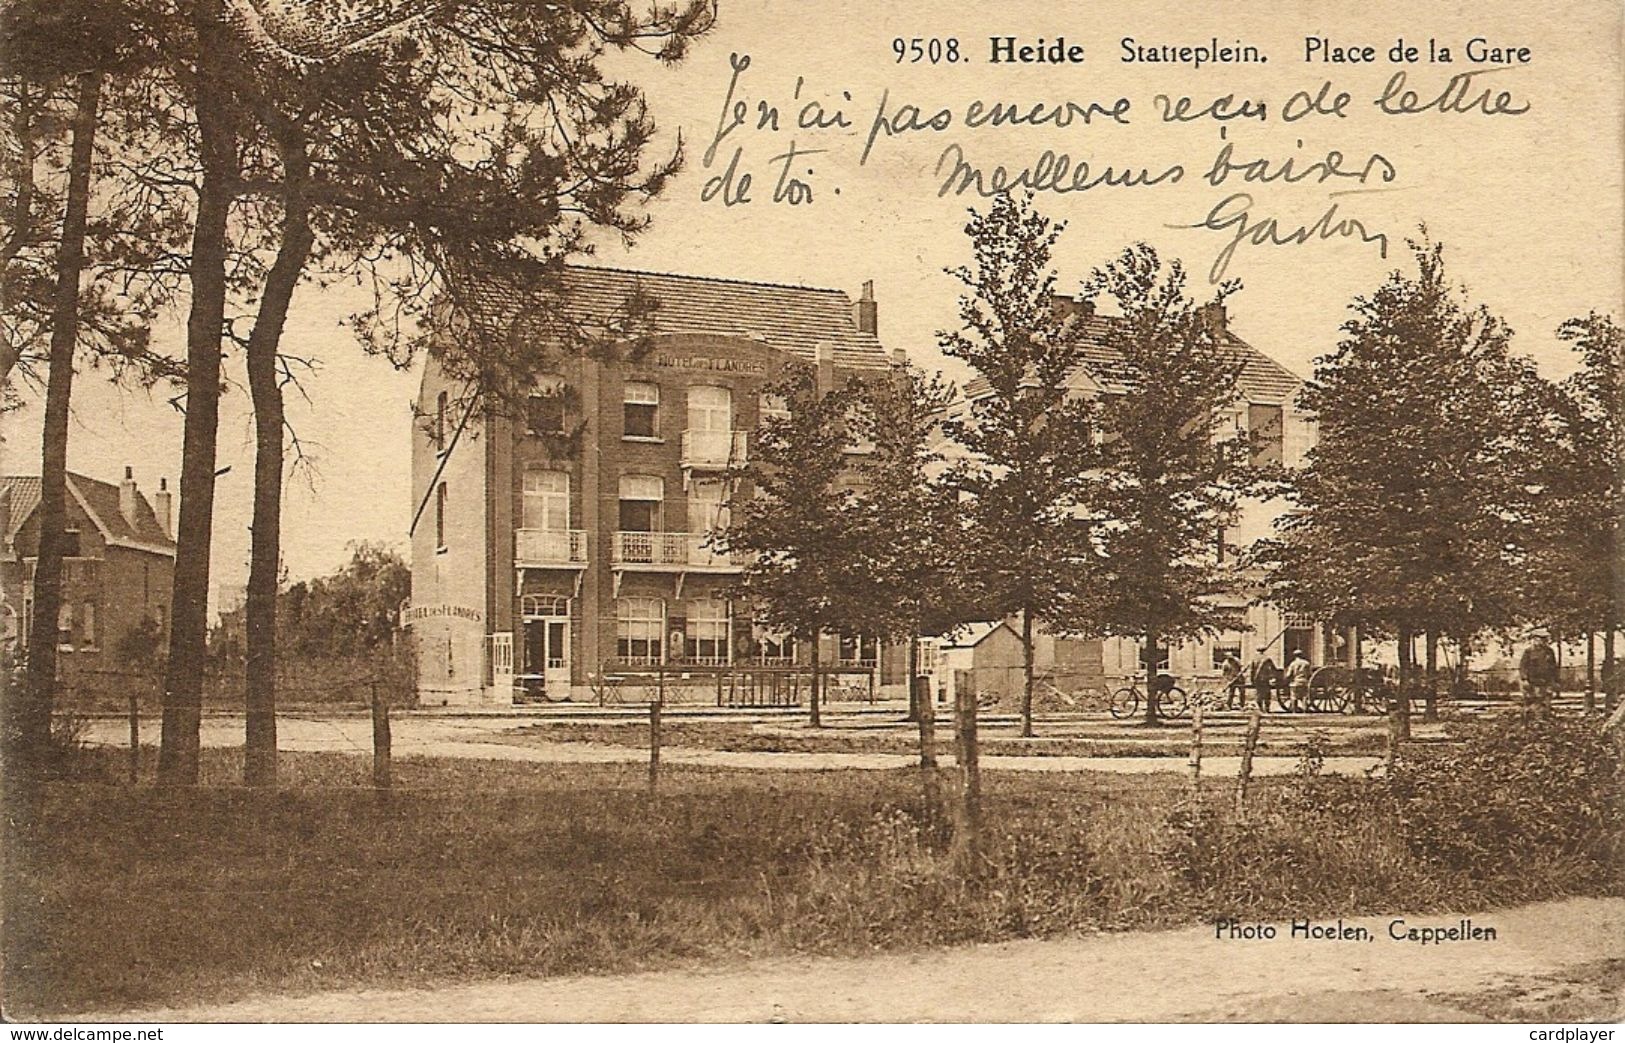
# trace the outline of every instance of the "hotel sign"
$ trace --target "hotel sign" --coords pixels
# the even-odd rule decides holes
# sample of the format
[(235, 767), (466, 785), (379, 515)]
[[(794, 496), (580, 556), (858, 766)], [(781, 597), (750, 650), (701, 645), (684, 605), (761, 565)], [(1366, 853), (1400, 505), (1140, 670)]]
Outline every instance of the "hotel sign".
[(434, 618), (451, 618), (469, 620), (477, 623), (483, 621), (483, 613), (480, 609), (448, 604), (412, 606), (403, 612), (403, 625), (409, 625), (414, 622)]
[(736, 373), (750, 375), (763, 375), (767, 372), (765, 363), (758, 361), (723, 357), (684, 355), (657, 353), (654, 358), (657, 366), (676, 369)]

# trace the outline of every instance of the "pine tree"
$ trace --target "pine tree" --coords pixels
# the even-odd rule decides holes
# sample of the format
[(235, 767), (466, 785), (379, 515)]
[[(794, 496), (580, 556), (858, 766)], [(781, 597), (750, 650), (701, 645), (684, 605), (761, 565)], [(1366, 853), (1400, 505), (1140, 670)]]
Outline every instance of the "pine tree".
[[(1237, 625), (1231, 611), (1218, 606), (1214, 596), (1234, 587), (1234, 575), (1214, 552), (1215, 533), (1234, 523), (1239, 501), (1256, 484), (1247, 441), (1224, 422), (1239, 402), (1238, 379), (1243, 358), (1212, 317), (1235, 287), (1226, 284), (1211, 303), (1200, 306), (1186, 295), (1186, 276), (1178, 260), (1164, 267), (1153, 248), (1141, 242), (1095, 273), (1086, 284), (1086, 300), (1109, 297), (1121, 315), (1108, 323), (1105, 341), (1112, 357), (1096, 363), (1091, 372), (1106, 390), (1098, 400), (1099, 468), (1087, 478), (1090, 505), (1098, 517), (1097, 539), (1103, 552), (1101, 625), (1103, 632), (1134, 636), (1144, 641), (1148, 693), (1155, 690), (1157, 655), (1161, 643)], [(1147, 698), (1146, 723), (1157, 723), (1157, 701)]]
[(1084, 595), (1097, 553), (1086, 517), (1085, 478), (1096, 456), (1092, 437), (1095, 407), (1088, 398), (1069, 394), (1068, 379), (1084, 363), (1083, 327), (1055, 301), (1056, 273), (1049, 267), (1052, 248), (1065, 226), (1039, 214), (1032, 201), (999, 196), (986, 214), (973, 213), (964, 230), (972, 243), (973, 265), (948, 270), (968, 291), (959, 298), (960, 329), (937, 334), (942, 352), (969, 365), (986, 385), (986, 394), (974, 394), (963, 412), (944, 421), (944, 430), (962, 446), (968, 458), (956, 467), (953, 482), (963, 501), (966, 521), (961, 559), (967, 580), (983, 610), (998, 618), (1019, 614), (1023, 656), (1022, 735), (1033, 735), (1034, 627), (1041, 624), (1057, 634), (1087, 629), (1091, 615)]

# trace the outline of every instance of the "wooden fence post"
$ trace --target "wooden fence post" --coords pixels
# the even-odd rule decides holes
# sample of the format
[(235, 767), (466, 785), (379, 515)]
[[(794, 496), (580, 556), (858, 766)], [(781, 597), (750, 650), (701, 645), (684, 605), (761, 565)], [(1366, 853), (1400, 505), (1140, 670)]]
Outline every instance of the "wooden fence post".
[(391, 788), (391, 735), (388, 703), (373, 683), (371, 695), (374, 752), (373, 765), (373, 786), (381, 796)]
[(655, 795), (658, 789), (661, 743), (661, 720), (662, 708), (660, 699), (649, 702), (649, 766), (648, 785), (651, 796)]
[(1261, 729), (1262, 711), (1255, 705), (1250, 715), (1244, 741), (1236, 794), (1236, 809), (1239, 813), (1244, 810), (1248, 789), (1252, 774), (1254, 754)]
[(959, 781), (952, 846), (952, 861), (962, 872), (976, 870), (981, 847), (980, 786), (977, 727), (977, 693), (971, 685), (956, 686), (955, 701), (956, 749)]
[(139, 707), (139, 695), (132, 689), (128, 696), (129, 738), (130, 751), (129, 749), (128, 782), (133, 786), (137, 784), (139, 779), (140, 738)]

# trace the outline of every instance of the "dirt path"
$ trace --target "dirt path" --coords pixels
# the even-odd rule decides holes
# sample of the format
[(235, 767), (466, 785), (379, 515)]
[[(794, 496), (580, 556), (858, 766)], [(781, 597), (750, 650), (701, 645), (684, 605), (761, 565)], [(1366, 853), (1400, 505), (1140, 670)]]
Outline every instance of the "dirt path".
[[(414, 991), (348, 991), (300, 997), (266, 996), (216, 1006), (103, 1013), (120, 1021), (487, 1022), (789, 1022), (1440, 1021), (1481, 1020), (1471, 996), (1516, 994), (1533, 981), (1575, 982), (1589, 965), (1625, 954), (1625, 899), (1573, 899), (1472, 915), (1473, 926), (1494, 928), (1496, 940), (1425, 945), (1389, 940), (1391, 916), (1349, 919), (1342, 926), (1369, 931), (1371, 941), (1294, 940), (1283, 922), (1274, 941), (1216, 941), (1214, 927), (1018, 942), (865, 958), (780, 960), (706, 970), (654, 972), (623, 976), (501, 981)], [(1460, 916), (1404, 916), (1410, 926), (1458, 924)], [(1610, 1021), (1621, 1011), (1616, 978), (1601, 1007)]]
[[(396, 757), (446, 757), (542, 763), (642, 763), (648, 754), (636, 747), (574, 742), (510, 741), (517, 721), (496, 717), (401, 717), (393, 723), (393, 752)], [(784, 770), (890, 770), (914, 766), (918, 759), (912, 754), (864, 753), (823, 753), (722, 751), (672, 747), (661, 751), (664, 763), (730, 768)], [(980, 764), (987, 770), (1063, 772), (1098, 771), (1127, 774), (1182, 773), (1189, 771), (1184, 757), (1115, 757), (983, 754)], [(279, 749), (297, 752), (371, 753), (371, 722), (357, 717), (283, 717), (278, 722)], [(214, 717), (204, 720), (199, 738), (205, 747), (241, 747), (244, 726), (238, 718)], [(85, 739), (117, 748), (127, 743), (127, 724), (113, 718), (91, 721)], [(1334, 756), (1325, 758), (1323, 771), (1334, 774), (1359, 775), (1381, 762), (1377, 756)], [(1260, 756), (1254, 759), (1254, 773), (1260, 776), (1289, 774), (1298, 766), (1296, 757)], [(1206, 757), (1202, 763), (1205, 775), (1234, 776), (1239, 771), (1240, 757)], [(157, 728), (144, 729), (144, 734), (156, 737)]]

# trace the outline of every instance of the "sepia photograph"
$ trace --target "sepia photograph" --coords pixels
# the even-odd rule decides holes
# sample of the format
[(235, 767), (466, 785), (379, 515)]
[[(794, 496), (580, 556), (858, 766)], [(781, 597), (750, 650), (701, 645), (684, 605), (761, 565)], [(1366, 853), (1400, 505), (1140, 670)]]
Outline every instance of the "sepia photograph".
[(1529, 1040), (1602, 1043), (1625, 1013), (1625, 11), (1615, 0), (1220, 4), (745, 0), (0, 0), (0, 1015), (13, 1039), (157, 1041), (224, 1026), (861, 1024), (1338, 1025), (1528, 1026)]

